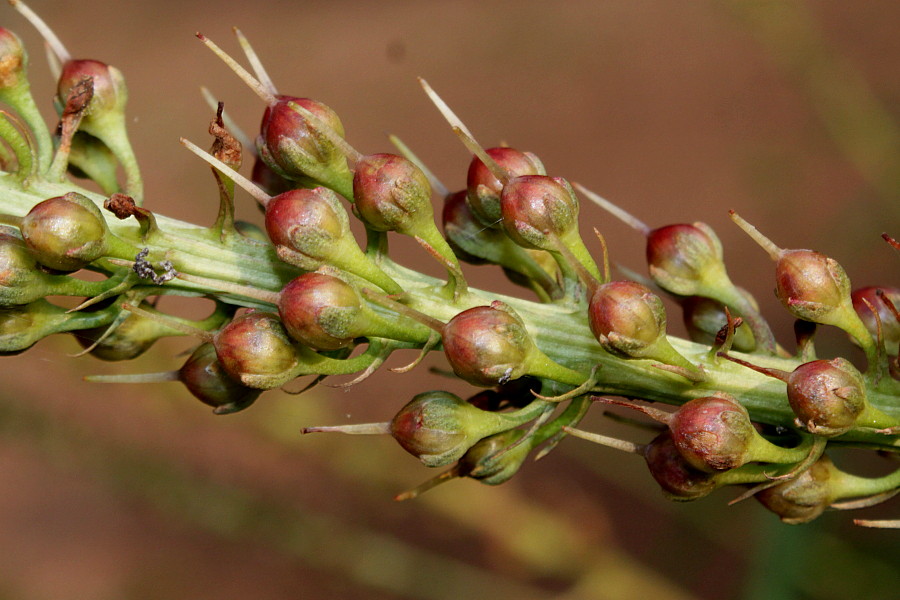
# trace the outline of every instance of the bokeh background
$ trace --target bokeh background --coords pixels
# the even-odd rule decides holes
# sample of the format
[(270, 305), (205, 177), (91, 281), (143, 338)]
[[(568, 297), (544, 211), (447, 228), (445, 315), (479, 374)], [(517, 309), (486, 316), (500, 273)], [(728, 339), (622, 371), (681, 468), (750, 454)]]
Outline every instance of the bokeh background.
[[(726, 216), (733, 207), (782, 246), (819, 248), (840, 260), (857, 285), (897, 282), (898, 258), (878, 237), (883, 230), (900, 236), (899, 5), (891, 0), (861, 2), (611, 1), (275, 1), (32, 2), (32, 6), (48, 21), (76, 57), (104, 59), (124, 71), (130, 90), (130, 132), (145, 175), (148, 208), (179, 218), (209, 224), (215, 215), (216, 191), (207, 168), (178, 145), (180, 135), (205, 146), (210, 112), (199, 95), (201, 84), (225, 101), (228, 113), (253, 133), (263, 106), (192, 34), (200, 30), (237, 56), (232, 25), (249, 36), (281, 92), (324, 100), (342, 116), (351, 143), (364, 152), (388, 151), (387, 132), (404, 139), (451, 189), (463, 186), (468, 156), (421, 92), (415, 76), (425, 76), (486, 146), (504, 142), (539, 154), (550, 172), (583, 183), (654, 226), (702, 219), (720, 233), (733, 279), (754, 291), (783, 340), (789, 341), (790, 321), (771, 293), (771, 262)], [(0, 599), (45, 599), (308, 598), (437, 599), (482, 598), (893, 598), (900, 583), (897, 534), (853, 527), (847, 513), (829, 513), (810, 526), (786, 527), (752, 501), (728, 507), (729, 491), (686, 505), (665, 502), (638, 459), (571, 439), (500, 488), (456, 480), (412, 502), (395, 503), (391, 497), (433, 475), (386, 438), (298, 435), (305, 425), (387, 420), (413, 393), (433, 388), (464, 389), (423, 367), (404, 375), (381, 373), (348, 391), (323, 388), (299, 397), (270, 391), (247, 412), (217, 418), (175, 384), (136, 386), (90, 384), (81, 375), (176, 369), (188, 341), (163, 342), (141, 359), (120, 365), (69, 356), (80, 349), (70, 337), (58, 337), (0, 365)], [(585, 202), (582, 223), (605, 233), (615, 262), (643, 272), (641, 236)], [(31, 48), (33, 84), (50, 117), (52, 88), (38, 36), (10, 7), (0, 7), (0, 25), (16, 30)], [(497, 272), (483, 266), (468, 271), (474, 285), (499, 289)], [(642, 436), (591, 414), (585, 427), (637, 438)], [(436, 272), (415, 247), (398, 245), (406, 263)], [(839, 335), (824, 333), (821, 353), (850, 351)], [(896, 518), (897, 502), (852, 516)], [(247, 196), (238, 199), (242, 218), (259, 219)]]

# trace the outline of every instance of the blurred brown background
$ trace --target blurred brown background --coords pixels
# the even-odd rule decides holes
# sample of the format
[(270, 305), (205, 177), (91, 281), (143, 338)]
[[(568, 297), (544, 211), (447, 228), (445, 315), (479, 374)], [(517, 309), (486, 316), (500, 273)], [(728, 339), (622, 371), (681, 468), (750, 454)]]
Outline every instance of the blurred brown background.
[[(786, 342), (791, 322), (771, 294), (771, 262), (726, 216), (732, 207), (781, 245), (820, 249), (839, 259), (857, 285), (897, 282), (898, 258), (878, 237), (883, 230), (900, 236), (899, 5), (894, 1), (844, 2), (461, 1), (141, 2), (33, 0), (30, 5), (50, 23), (75, 57), (104, 59), (124, 71), (129, 85), (132, 141), (143, 166), (149, 209), (205, 224), (214, 218), (216, 192), (206, 167), (178, 146), (180, 135), (206, 146), (209, 112), (198, 92), (206, 84), (249, 133), (258, 126), (262, 103), (192, 36), (200, 30), (236, 56), (234, 24), (250, 38), (281, 92), (324, 100), (342, 116), (350, 142), (364, 152), (388, 151), (385, 133), (399, 134), (451, 189), (463, 185), (468, 156), (418, 88), (415, 76), (425, 76), (486, 146), (502, 142), (538, 153), (550, 172), (582, 183), (654, 225), (703, 219), (719, 232), (734, 281), (751, 289)], [(786, 527), (751, 501), (727, 509), (728, 491), (686, 506), (665, 502), (638, 459), (572, 440), (498, 489), (456, 480), (412, 502), (396, 504), (391, 497), (433, 475), (387, 439), (320, 436), (298, 439), (302, 425), (386, 420), (415, 392), (454, 385), (421, 367), (409, 375), (381, 374), (347, 392), (322, 388), (302, 397), (267, 392), (248, 412), (216, 418), (174, 384), (132, 386), (83, 383), (85, 373), (143, 372), (176, 368), (186, 341), (164, 343), (133, 363), (117, 365), (66, 356), (79, 350), (73, 339), (62, 337), (42, 342), (23, 356), (3, 359), (0, 395), (0, 599), (333, 598), (890, 598), (897, 592), (897, 534), (855, 529), (848, 514), (830, 513), (808, 527)], [(586, 203), (581, 224), (604, 232), (614, 261), (643, 272), (641, 237)], [(37, 35), (11, 8), (0, 7), (0, 24), (21, 34), (31, 51), (33, 84), (49, 113), (52, 86)], [(468, 271), (476, 286), (495, 287), (497, 273), (484, 267)], [(588, 428), (636, 436), (593, 416)], [(239, 201), (242, 218), (259, 218), (246, 195)], [(822, 348), (846, 349), (840, 336), (825, 334)], [(897, 503), (856, 516), (896, 515)], [(408, 263), (434, 270), (411, 246)]]

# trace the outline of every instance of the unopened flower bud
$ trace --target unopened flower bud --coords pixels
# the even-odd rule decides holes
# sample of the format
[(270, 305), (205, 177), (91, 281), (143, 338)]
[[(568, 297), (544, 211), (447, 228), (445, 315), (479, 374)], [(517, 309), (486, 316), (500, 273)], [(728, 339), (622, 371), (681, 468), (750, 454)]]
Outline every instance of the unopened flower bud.
[(279, 175), (303, 184), (314, 182), (334, 187), (337, 180), (349, 178), (349, 171), (344, 154), (331, 140), (292, 105), (296, 105), (310, 112), (339, 136), (344, 136), (344, 128), (337, 114), (325, 104), (306, 98), (279, 96), (276, 103), (266, 108), (262, 121), (259, 143), (260, 155)]
[(335, 192), (323, 187), (290, 190), (272, 198), (266, 204), (265, 226), (269, 237), (283, 259), (306, 270), (315, 270), (324, 265), (330, 265), (363, 278), (391, 293), (402, 291), (393, 281), (362, 252), (351, 232), (348, 215)]
[(837, 324), (836, 320), (842, 319), (844, 309), (851, 306), (850, 291), (850, 281), (842, 267), (835, 260), (815, 251), (814, 250), (783, 250), (776, 263), (776, 295), (790, 312), (798, 318), (825, 324)]
[(644, 457), (651, 474), (668, 498), (677, 501), (687, 501), (694, 500), (707, 495), (716, 489), (717, 485), (713, 475), (694, 468), (686, 460), (675, 444), (671, 432), (666, 430), (653, 439), (644, 449)]
[(390, 154), (374, 154), (363, 157), (356, 165), (353, 180), (354, 210), (369, 227), (377, 231), (395, 231), (408, 235), (419, 235), (418, 230), (424, 227), (433, 226), (433, 210), (431, 200), (431, 187), (427, 177), (413, 162), (401, 156)]
[(811, 466), (795, 478), (757, 492), (754, 497), (768, 509), (778, 515), (782, 522), (789, 524), (798, 524), (810, 522), (822, 514), (835, 499), (831, 483), (832, 478), (839, 473), (828, 456), (824, 455)]
[[(513, 282), (528, 287), (538, 286), (552, 297), (558, 289), (555, 278), (550, 275), (558, 273), (558, 267), (549, 253), (543, 251), (523, 248), (514, 242), (501, 230), (487, 227), (476, 218), (466, 198), (466, 191), (449, 194), (445, 199), (442, 214), (444, 233), (451, 248), (459, 259), (472, 264), (495, 264), (503, 266), (505, 271)], [(541, 265), (539, 257), (548, 259), (546, 265)]]
[(472, 478), (487, 485), (499, 485), (506, 482), (515, 475), (525, 462), (532, 448), (528, 443), (521, 443), (507, 451), (510, 446), (520, 440), (526, 433), (521, 429), (512, 429), (482, 439), (472, 446), (460, 459), (457, 467), (459, 476)]
[(434, 391), (416, 395), (409, 403), (400, 410), (390, 423), (390, 433), (405, 450), (417, 457), (428, 467), (445, 466), (459, 459), (477, 442), (483, 438), (511, 429), (537, 416), (543, 407), (540, 402), (533, 403), (531, 407), (509, 413), (501, 413), (484, 411), (448, 392)]
[(848, 361), (842, 357), (829, 360), (816, 360), (800, 365), (787, 378), (787, 397), (799, 423), (813, 433), (824, 436), (835, 436), (843, 434), (855, 426), (867, 407), (865, 382), (861, 373)]
[(358, 337), (387, 337), (404, 341), (422, 341), (427, 340), (429, 329), (413, 322), (392, 324), (379, 316), (370, 309), (353, 286), (339, 278), (328, 274), (312, 272), (297, 277), (287, 284), (279, 295), (278, 308), (286, 330), (291, 337), (317, 350), (333, 350), (348, 346)]
[[(123, 76), (119, 70), (102, 62), (94, 60), (70, 60), (63, 65), (58, 84), (58, 96), (64, 104), (70, 90), (85, 79), (91, 78), (93, 82), (93, 97), (85, 111), (85, 121), (89, 121), (104, 118), (108, 112), (123, 112), (127, 101), (127, 92)], [(89, 128), (84, 128), (90, 132)]]
[[(762, 460), (762, 457), (754, 456), (753, 451), (759, 435), (750, 420), (748, 410), (733, 398), (722, 395), (694, 399), (681, 406), (673, 415), (669, 423), (673, 441), (687, 462), (696, 469), (704, 471), (721, 471), (736, 468), (750, 461)], [(759, 439), (761, 443), (769, 444), (763, 439)]]
[(312, 189), (300, 189), (290, 190), (273, 197), (266, 205), (265, 227), (270, 239), (276, 247), (283, 246), (310, 259), (308, 267), (312, 271), (323, 263), (327, 263), (338, 250), (349, 241), (356, 245), (349, 228), (349, 220), (346, 212), (334, 192), (326, 188), (320, 187)]
[(644, 285), (630, 281), (615, 281), (598, 286), (591, 298), (588, 310), (588, 321), (594, 335), (607, 350), (622, 356), (657, 360), (663, 363), (686, 368), (692, 371), (697, 369), (673, 348), (666, 337), (666, 316), (662, 300)]
[(608, 350), (634, 357), (642, 356), (665, 335), (666, 323), (665, 309), (660, 298), (644, 285), (630, 281), (615, 281), (599, 286), (591, 298), (589, 309), (589, 324), (594, 335)]
[(14, 89), (23, 84), (27, 85), (26, 72), (27, 56), (21, 41), (16, 34), (6, 28), (0, 28), (0, 97), (5, 91)]
[(527, 375), (529, 358), (537, 349), (530, 335), (519, 318), (513, 314), (500, 308), (481, 306), (469, 309), (458, 314), (443, 328), (442, 337), (445, 354), (456, 375), (474, 385), (489, 387)]
[(38, 261), (49, 268), (61, 271), (75, 271), (106, 254), (112, 236), (98, 207), (89, 199), (73, 191), (64, 195), (45, 200), (35, 205), (22, 220), (21, 229), (24, 240)]
[[(501, 222), (500, 196), (504, 186), (476, 155), (469, 166), (467, 177), (467, 199), (473, 213), (483, 227), (498, 228)], [(507, 147), (494, 147), (486, 150), (487, 154), (513, 178), (526, 175), (547, 175), (543, 165), (536, 155), (529, 152), (523, 152)]]
[(659, 286), (672, 293), (687, 296), (695, 295), (710, 296), (710, 288), (730, 285), (725, 270), (721, 243), (713, 230), (706, 224), (698, 222), (693, 224), (674, 224), (654, 229), (647, 234), (646, 254), (650, 275)]
[[(892, 305), (894, 309), (900, 310), (900, 288), (883, 286), (877, 287), (872, 286), (855, 290), (851, 295), (853, 307), (873, 337), (878, 337), (878, 325), (880, 321), (882, 335), (887, 353), (895, 357), (900, 352), (900, 322), (897, 317), (897, 312), (889, 307), (888, 302)], [(872, 311), (873, 307), (878, 317)]]
[(91, 327), (97, 327), (109, 324), (116, 315), (110, 310), (93, 313), (70, 312), (43, 299), (40, 299), (25, 305), (6, 307), (0, 307), (0, 354), (16, 354), (29, 348), (43, 338), (56, 333), (61, 333)]
[[(90, 354), (99, 359), (107, 361), (121, 361), (134, 359), (142, 354), (147, 350), (158, 340), (164, 337), (184, 335), (181, 331), (168, 327), (160, 321), (148, 318), (142, 315), (131, 313), (109, 333), (107, 326), (86, 329), (73, 332), (77, 341), (82, 347), (91, 349)], [(141, 303), (140, 308), (147, 310), (151, 308), (147, 303)], [(90, 312), (103, 304), (90, 306), (86, 312)]]
[(214, 408), (215, 414), (226, 414), (239, 411), (251, 405), (263, 391), (248, 387), (231, 378), (218, 361), (215, 345), (204, 343), (195, 350), (178, 372), (178, 379), (183, 383), (190, 393), (202, 402)]
[(249, 312), (235, 318), (215, 335), (214, 342), (218, 359), (223, 369), (232, 377), (241, 383), (251, 380), (248, 375), (252, 376), (253, 387), (261, 389), (270, 389), (283, 385), (298, 361), (298, 353), (276, 315), (264, 312)]
[(515, 242), (525, 247), (556, 251), (556, 244), (547, 236), (552, 236), (565, 242), (577, 233), (577, 223), (579, 207), (574, 191), (569, 183), (563, 178), (540, 175), (527, 175), (514, 178), (504, 186), (501, 195), (501, 211), (504, 230)]
[[(727, 323), (727, 316), (722, 304), (718, 301), (700, 296), (691, 296), (682, 300), (683, 319), (689, 336), (692, 341), (710, 345), (715, 342), (717, 334)], [(731, 347), (740, 352), (753, 352), (756, 348), (756, 341), (747, 323), (743, 323), (735, 329)]]

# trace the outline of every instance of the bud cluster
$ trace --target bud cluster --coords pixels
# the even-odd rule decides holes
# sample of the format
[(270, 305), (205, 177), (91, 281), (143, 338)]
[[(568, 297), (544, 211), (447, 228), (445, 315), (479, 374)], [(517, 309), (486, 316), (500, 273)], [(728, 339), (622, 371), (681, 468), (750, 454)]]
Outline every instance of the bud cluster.
[[(247, 41), (237, 33), (254, 71), (247, 71), (204, 35), (197, 34), (265, 103), (256, 142), (241, 144), (223, 125), (221, 104), (209, 132), (215, 137), (208, 153), (184, 139), (183, 144), (211, 166), (220, 201), (216, 224), (205, 229), (162, 216), (144, 206), (142, 181), (126, 132), (124, 78), (116, 68), (95, 60), (72, 60), (58, 42), (54, 49), (62, 67), (57, 86), (58, 128), (44, 126), (29, 90), (26, 52), (13, 34), (0, 28), (0, 96), (27, 131), (0, 125), (0, 138), (10, 150), (0, 160), (0, 353), (16, 355), (52, 333), (72, 332), (85, 352), (106, 361), (132, 360), (165, 336), (187, 336), (194, 340), (188, 359), (172, 372), (91, 376), (92, 381), (140, 382), (176, 381), (217, 414), (236, 413), (251, 406), (262, 394), (303, 377), (355, 376), (343, 386), (356, 385), (382, 366), (395, 350), (417, 350), (420, 359), (397, 371), (412, 370), (430, 350), (442, 351), (455, 377), (477, 388), (468, 399), (440, 390), (417, 394), (384, 423), (307, 427), (303, 431), (389, 435), (426, 466), (449, 469), (398, 498), (410, 498), (448, 479), (466, 477), (494, 486), (508, 480), (533, 456), (544, 457), (569, 433), (642, 456), (653, 478), (672, 500), (695, 500), (721, 487), (740, 485), (786, 522), (805, 522), (850, 497), (873, 503), (900, 487), (897, 472), (878, 478), (861, 478), (838, 470), (825, 452), (849, 443), (893, 453), (900, 447), (900, 289), (882, 285), (853, 290), (848, 276), (835, 260), (814, 250), (780, 249), (735, 213), (731, 218), (766, 250), (775, 262), (774, 288), (784, 307), (798, 320), (796, 354), (778, 340), (750, 293), (730, 281), (722, 242), (710, 226), (699, 221), (650, 228), (622, 209), (547, 169), (535, 154), (504, 145), (485, 149), (427, 83), (421, 85), (473, 156), (460, 170), (461, 186), (449, 192), (401, 142), (396, 152), (361, 153), (354, 149), (338, 113), (321, 101), (278, 93)], [(596, 261), (580, 235), (580, 196), (586, 197), (637, 229), (645, 238), (648, 279), (611, 281), (604, 238)], [(599, 403), (624, 405), (651, 417), (659, 431), (646, 445), (574, 429), (592, 404)], [(840, 327), (865, 354), (864, 366), (843, 357), (816, 358), (812, 334), (817, 326)], [(525, 299), (468, 287), (460, 262), (496, 266), (524, 290)], [(387, 242), (396, 234), (413, 238), (447, 273), (439, 280), (404, 267)], [(206, 319), (189, 320), (162, 313), (155, 300), (166, 295), (203, 296), (215, 307)], [(234, 222), (235, 187), (249, 192), (264, 211), (264, 229)], [(690, 340), (669, 335), (667, 305), (680, 308)], [(91, 179), (105, 194), (101, 196), (66, 180), (66, 174)], [(244, 149), (254, 154), (250, 179), (240, 174)], [(441, 231), (435, 220), (434, 193), (443, 196)], [(366, 243), (356, 241), (350, 215), (357, 217)], [(72, 310), (55, 301), (59, 296), (78, 297)], [(673, 405), (672, 413), (635, 400)]]

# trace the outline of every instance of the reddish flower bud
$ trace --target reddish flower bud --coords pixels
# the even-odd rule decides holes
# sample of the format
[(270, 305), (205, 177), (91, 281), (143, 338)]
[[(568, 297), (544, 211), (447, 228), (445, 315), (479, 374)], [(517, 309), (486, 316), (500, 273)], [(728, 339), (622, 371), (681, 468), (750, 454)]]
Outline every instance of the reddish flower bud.
[(366, 315), (363, 311), (363, 302), (356, 290), (349, 284), (336, 277), (315, 272), (304, 274), (294, 279), (283, 288), (278, 304), (279, 314), (288, 333), (291, 337), (317, 350), (334, 350), (350, 345), (356, 337), (364, 336), (367, 332)]
[(38, 261), (49, 268), (62, 271), (74, 271), (105, 255), (107, 250), (109, 233), (106, 223), (98, 207), (87, 198), (73, 191), (63, 196), (54, 197), (36, 204), (22, 220), (21, 229), (25, 242)]
[(63, 65), (57, 87), (59, 100), (64, 103), (71, 89), (85, 79), (91, 78), (93, 83), (93, 97), (85, 111), (85, 120), (100, 117), (106, 112), (115, 111), (119, 112), (123, 111), (127, 100), (127, 92), (123, 76), (119, 70), (102, 62), (94, 60), (70, 60)]
[(305, 116), (291, 105), (296, 104), (311, 113), (340, 136), (344, 136), (344, 128), (337, 114), (325, 104), (306, 98), (289, 97), (281, 95), (275, 104), (267, 107), (262, 119), (259, 143), (260, 155), (278, 174), (301, 183), (310, 181), (325, 182), (330, 171), (348, 173), (345, 156), (328, 138), (328, 136), (309, 123)]
[(517, 243), (528, 248), (537, 248), (556, 251), (557, 247), (547, 236), (553, 236), (564, 240), (573, 235), (577, 235), (578, 201), (570, 184), (564, 178), (539, 175), (527, 175), (511, 179), (501, 192), (501, 211), (504, 230)]
[(212, 407), (215, 414), (227, 414), (241, 410), (249, 406), (258, 398), (262, 391), (244, 386), (229, 376), (219, 363), (215, 347), (211, 344), (206, 343), (198, 346), (178, 372), (178, 379), (184, 384), (188, 391), (203, 403)]
[(834, 260), (819, 252), (800, 250), (783, 250), (776, 263), (776, 295), (790, 312), (798, 318), (825, 324), (836, 324), (835, 319), (843, 318), (843, 309), (851, 304), (850, 295), (850, 281), (842, 267)]
[(266, 205), (265, 226), (270, 239), (276, 247), (283, 246), (310, 259), (306, 268), (313, 270), (323, 263), (328, 263), (333, 256), (347, 240), (356, 245), (350, 232), (348, 216), (335, 193), (326, 188), (319, 187), (314, 189), (300, 189), (290, 190), (272, 198)]
[(443, 345), (447, 359), (456, 374), (473, 385), (488, 387), (516, 379), (528, 373), (528, 358), (537, 348), (523, 324), (513, 313), (495, 307), (481, 306), (462, 311), (446, 324), (442, 332)]
[(832, 479), (838, 472), (829, 458), (824, 454), (820, 459), (798, 476), (783, 483), (759, 491), (754, 497), (768, 509), (778, 515), (783, 522), (789, 524), (799, 524), (809, 522), (818, 517), (835, 499), (832, 487)]
[(687, 501), (694, 500), (707, 495), (713, 491), (717, 486), (713, 475), (693, 468), (685, 459), (675, 444), (671, 432), (666, 430), (653, 439), (644, 449), (644, 457), (652, 476), (661, 487), (665, 495), (670, 499), (678, 501)]
[[(853, 307), (873, 337), (878, 337), (878, 320), (881, 323), (881, 331), (888, 355), (895, 356), (900, 352), (900, 322), (897, 318), (895, 311), (888, 306), (889, 301), (895, 309), (900, 310), (900, 288), (880, 286), (880, 287), (871, 286), (855, 290), (851, 295)], [(867, 301), (878, 315), (877, 321), (875, 315), (866, 303)], [(883, 297), (879, 292), (883, 292)]]
[(611, 351), (631, 357), (640, 357), (665, 334), (666, 320), (665, 310), (661, 299), (645, 286), (631, 281), (615, 281), (599, 286), (591, 297), (588, 314), (591, 330), (604, 347)]
[(815, 360), (799, 366), (787, 378), (787, 396), (799, 424), (806, 427), (810, 432), (824, 436), (834, 436), (841, 435), (855, 426), (859, 418), (867, 407), (865, 382), (860, 372), (848, 361), (842, 358), (837, 358), (830, 360)]
[(720, 279), (725, 273), (721, 243), (713, 230), (706, 224), (698, 222), (693, 224), (674, 224), (654, 229), (647, 234), (646, 254), (650, 275), (659, 286), (672, 293), (686, 296), (695, 295), (708, 295), (708, 282)]
[(753, 444), (758, 435), (750, 419), (747, 409), (734, 399), (723, 395), (716, 395), (692, 400), (681, 406), (672, 416), (669, 425), (674, 443), (686, 461), (694, 468), (704, 471), (722, 471), (738, 467), (757, 458), (752, 456)]
[[(467, 177), (467, 199), (473, 213), (483, 226), (495, 228), (500, 226), (501, 218), (500, 197), (503, 185), (476, 155), (469, 166)], [(487, 154), (510, 174), (511, 178), (528, 175), (546, 175), (546, 171), (537, 156), (529, 152), (523, 152), (507, 147), (494, 147), (486, 150)]]
[(215, 335), (214, 342), (218, 359), (223, 369), (232, 377), (240, 382), (248, 381), (247, 375), (252, 375), (253, 387), (261, 389), (269, 389), (282, 386), (293, 368), (298, 362), (298, 353), (277, 317), (271, 313), (261, 312), (249, 312), (235, 318)]
[(427, 177), (414, 163), (404, 157), (390, 154), (374, 154), (363, 157), (356, 165), (353, 179), (354, 211), (369, 227), (377, 231), (395, 231), (410, 235), (417, 235), (416, 231), (426, 220), (429, 224), (433, 222), (433, 210), (431, 200), (431, 187)]

